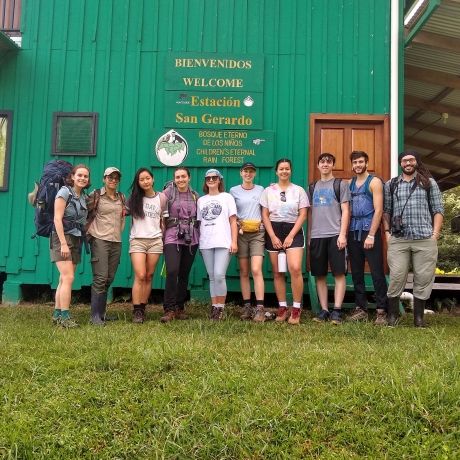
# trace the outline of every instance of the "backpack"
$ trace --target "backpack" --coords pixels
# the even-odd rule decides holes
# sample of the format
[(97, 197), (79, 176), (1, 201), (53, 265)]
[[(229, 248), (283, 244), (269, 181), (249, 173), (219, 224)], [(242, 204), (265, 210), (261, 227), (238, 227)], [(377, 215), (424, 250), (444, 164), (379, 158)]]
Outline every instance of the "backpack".
[[(170, 193), (166, 196), (168, 196), (168, 210), (170, 206), (176, 199), (177, 195), (177, 187), (172, 179), (171, 181), (168, 181), (164, 184), (163, 191), (170, 190)], [(198, 193), (190, 188), (190, 191), (195, 202), (196, 201), (197, 201), (199, 197)]]
[[(391, 206), (391, 216), (393, 216), (393, 196), (398, 186), (398, 181), (399, 177), (395, 177), (390, 180), (389, 190), (390, 188)], [(433, 219), (434, 216), (431, 203), (431, 180), (430, 182), (430, 187), (426, 189), (423, 189), (426, 191), (426, 195), (429, 211)], [(415, 189), (417, 185), (415, 185), (414, 189)]]
[[(54, 204), (57, 193), (61, 187), (65, 185), (65, 181), (72, 171), (73, 166), (69, 162), (62, 160), (53, 160), (45, 164), (40, 181), (36, 185), (36, 192), (32, 203), (35, 209), (34, 223), (36, 232), (32, 237), (40, 236), (49, 238), (54, 228)], [(69, 186), (70, 194), (65, 207), (72, 201), (73, 195)]]
[[(86, 222), (85, 227), (85, 231), (86, 233), (90, 226), (94, 219), (95, 219), (99, 203), (101, 195), (101, 189), (95, 189), (93, 193), (94, 197), (90, 196), (88, 201), (89, 203), (92, 197), (92, 204), (91, 209), (88, 209), (88, 213)], [(122, 192), (118, 191), (118, 194), (121, 200), (123, 212), (122, 216), (124, 216), (126, 211), (126, 197)]]
[[(364, 192), (368, 197), (372, 199), (373, 198), (373, 194), (370, 190), (370, 183), (375, 176), (369, 174), (364, 183)], [(349, 187), (351, 193), (352, 191), (352, 194), (355, 190), (357, 178), (355, 175), (351, 180)]]
[[(338, 178), (334, 178), (333, 187), (334, 193), (337, 201), (340, 205), (340, 190), (342, 179)], [(310, 204), (312, 204), (313, 200), (313, 195), (315, 187), (318, 181), (312, 182), (314, 183), (309, 184), (309, 194)]]

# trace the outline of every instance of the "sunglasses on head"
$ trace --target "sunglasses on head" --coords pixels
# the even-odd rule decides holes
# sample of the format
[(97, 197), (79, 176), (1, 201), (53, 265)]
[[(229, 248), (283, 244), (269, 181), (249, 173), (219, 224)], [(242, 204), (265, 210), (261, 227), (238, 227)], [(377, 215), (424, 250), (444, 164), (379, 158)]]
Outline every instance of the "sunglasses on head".
[(219, 178), (219, 176), (215, 175), (211, 176), (208, 176), (205, 178), (206, 182), (217, 181)]
[(287, 192), (283, 191), (281, 192), (280, 193), (280, 199), (282, 202), (286, 202), (286, 193)]

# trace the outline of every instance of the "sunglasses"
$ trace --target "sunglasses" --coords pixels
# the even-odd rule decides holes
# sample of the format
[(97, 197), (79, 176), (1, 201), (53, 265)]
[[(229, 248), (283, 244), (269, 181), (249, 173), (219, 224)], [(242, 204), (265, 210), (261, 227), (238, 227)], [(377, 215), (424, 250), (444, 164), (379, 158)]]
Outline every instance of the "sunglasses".
[(329, 164), (330, 162), (332, 165), (333, 161), (333, 160), (328, 158), (324, 158), (320, 160), (319, 163), (321, 164), (325, 163)]
[(280, 193), (280, 199), (282, 202), (286, 202), (286, 193), (287, 192), (283, 191), (281, 192)]
[(213, 176), (208, 176), (205, 178), (206, 182), (217, 181), (219, 178), (219, 176), (215, 175)]

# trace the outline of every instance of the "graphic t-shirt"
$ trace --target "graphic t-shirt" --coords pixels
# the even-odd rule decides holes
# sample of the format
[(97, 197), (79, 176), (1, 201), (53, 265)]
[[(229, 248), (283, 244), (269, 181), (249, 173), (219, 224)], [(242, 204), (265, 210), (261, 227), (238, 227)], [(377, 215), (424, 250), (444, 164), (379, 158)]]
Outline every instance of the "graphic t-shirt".
[(132, 218), (132, 224), (130, 234), (130, 240), (134, 238), (157, 238), (162, 236), (162, 233), (160, 224), (162, 213), (159, 192), (153, 197), (143, 197), (143, 208), (145, 216), (144, 219)]
[(229, 193), (223, 192), (216, 195), (206, 195), (198, 199), (198, 209), (197, 218), (200, 222), (200, 232), (199, 249), (225, 248), (230, 248), (231, 244), (231, 230), (229, 218), (237, 213), (235, 201)]
[(264, 189), (260, 199), (260, 204), (264, 207), (268, 209), (270, 221), (275, 222), (295, 223), (299, 215), (299, 210), (303, 208), (308, 208), (310, 205), (306, 192), (302, 187), (294, 184), (290, 184), (286, 191), (282, 191), (278, 184), (275, 183)]
[(350, 193), (348, 184), (346, 180), (342, 180), (340, 186), (340, 202), (337, 201), (333, 187), (334, 178), (327, 181), (320, 180), (316, 183), (313, 194), (312, 205), (311, 232), (311, 238), (324, 238), (339, 235), (340, 231), (342, 216), (340, 203), (350, 201)]

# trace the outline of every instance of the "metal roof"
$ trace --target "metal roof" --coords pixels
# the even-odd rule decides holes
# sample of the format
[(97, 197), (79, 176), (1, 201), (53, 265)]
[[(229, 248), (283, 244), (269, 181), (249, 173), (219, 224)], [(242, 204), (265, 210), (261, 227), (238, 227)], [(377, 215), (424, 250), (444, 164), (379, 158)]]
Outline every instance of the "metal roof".
[(406, 149), (415, 149), (422, 155), (424, 164), (429, 168), (443, 191), (460, 185), (460, 0), (442, 0), (439, 6), (432, 14), (405, 49), (404, 145)]

